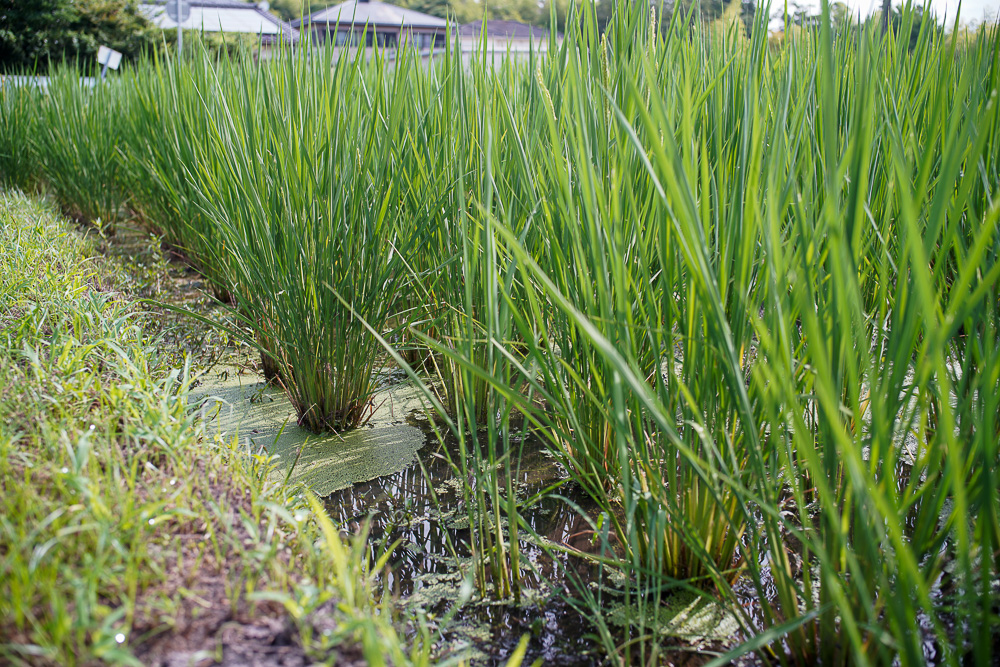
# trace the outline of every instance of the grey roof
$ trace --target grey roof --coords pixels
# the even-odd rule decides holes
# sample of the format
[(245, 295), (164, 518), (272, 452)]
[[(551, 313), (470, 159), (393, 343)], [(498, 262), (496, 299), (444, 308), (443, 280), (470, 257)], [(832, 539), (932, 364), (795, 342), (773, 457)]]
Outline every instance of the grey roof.
[[(292, 26), (260, 8), (254, 3), (243, 0), (190, 0), (191, 14), (188, 20), (184, 22), (181, 27), (209, 32), (247, 33), (265, 37), (269, 41), (274, 41), (279, 38), (289, 41), (298, 40), (298, 32)], [(177, 24), (167, 17), (165, 11), (165, 2), (140, 3), (140, 11), (158, 27), (166, 29), (176, 27)]]
[(419, 12), (376, 1), (364, 1), (348, 0), (348, 1), (314, 13), (307, 17), (291, 22), (291, 26), (298, 27), (310, 24), (322, 24), (350, 26), (393, 27), (436, 29), (445, 29), (449, 24), (447, 20)]
[(247, 0), (189, 0), (189, 4), (193, 7), (212, 8), (225, 8), (246, 9), (248, 5), (257, 8), (257, 3), (250, 2)]
[[(485, 24), (487, 36), (505, 39), (547, 39), (550, 33), (550, 29), (508, 20), (487, 20)], [(458, 33), (462, 36), (481, 36), (485, 21), (478, 20), (460, 26)]]

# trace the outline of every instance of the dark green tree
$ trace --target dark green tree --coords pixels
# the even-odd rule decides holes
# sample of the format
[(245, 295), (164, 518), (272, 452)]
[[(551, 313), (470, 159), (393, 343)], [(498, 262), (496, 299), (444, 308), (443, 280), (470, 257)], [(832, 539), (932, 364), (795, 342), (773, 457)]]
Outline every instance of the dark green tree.
[(129, 59), (156, 45), (155, 34), (150, 23), (142, 16), (134, 0), (0, 0), (0, 72), (28, 71), (45, 72), (51, 65), (64, 61), (78, 62), (86, 68), (96, 68), (96, 54), (99, 45), (106, 45), (121, 52)]
[[(286, 21), (291, 21), (324, 9), (332, 5), (341, 3), (344, 0), (271, 0), (269, 11), (276, 16)], [(400, 6), (406, 6), (405, 2), (390, 2), (390, 4), (396, 4)]]
[(451, 17), (453, 13), (452, 3), (448, 0), (410, 0), (405, 6), (413, 10), (434, 16), (445, 18)]
[[(891, 10), (890, 21), (892, 31), (902, 39), (907, 40), (910, 51), (916, 47), (920, 33), (926, 23), (929, 30), (939, 35), (943, 34), (944, 29), (933, 12), (920, 5), (912, 5), (907, 11), (898, 6)], [(908, 35), (902, 31), (909, 29)]]
[[(680, 12), (682, 18), (688, 18), (691, 25), (700, 20), (707, 23), (719, 18), (723, 13), (731, 0), (672, 0), (662, 4), (662, 16), (661, 27), (665, 26), (673, 12)], [(653, 0), (652, 4), (661, 10), (660, 2)]]
[(940, 36), (944, 34), (944, 28), (936, 14), (923, 6), (915, 4), (907, 7), (897, 6), (892, 8), (886, 21), (886, 15), (881, 11), (873, 14), (864, 21), (863, 26), (868, 27), (876, 24), (881, 31), (891, 30), (893, 35), (899, 40), (907, 44), (909, 51), (916, 47), (921, 30), (926, 26), (928, 30)]
[(557, 31), (564, 31), (569, 10), (569, 0), (545, 0), (538, 12), (538, 25), (548, 28), (552, 24), (554, 20)]
[(755, 0), (741, 0), (740, 9), (740, 17), (742, 21), (745, 33), (748, 39), (752, 36), (753, 27), (757, 11), (757, 4)]
[(270, 12), (283, 20), (288, 21), (300, 18), (303, 14), (303, 4), (301, 0), (273, 0), (270, 3)]

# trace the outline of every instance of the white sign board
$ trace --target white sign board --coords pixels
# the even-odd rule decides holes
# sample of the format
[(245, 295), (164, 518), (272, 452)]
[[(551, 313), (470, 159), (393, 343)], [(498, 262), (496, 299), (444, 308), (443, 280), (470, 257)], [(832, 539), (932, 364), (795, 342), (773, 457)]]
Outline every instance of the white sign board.
[(99, 64), (105, 67), (116, 70), (118, 69), (122, 58), (122, 53), (116, 51), (104, 46), (100, 46), (98, 51), (97, 58)]
[(190, 18), (191, 8), (190, 3), (186, 0), (167, 0), (166, 5), (166, 12), (169, 18), (178, 24), (183, 23)]

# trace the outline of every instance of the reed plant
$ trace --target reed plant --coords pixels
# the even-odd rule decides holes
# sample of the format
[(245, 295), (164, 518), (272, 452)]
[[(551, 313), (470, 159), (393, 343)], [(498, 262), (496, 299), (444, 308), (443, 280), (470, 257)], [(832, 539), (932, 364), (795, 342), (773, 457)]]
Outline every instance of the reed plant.
[[(529, 349), (548, 406), (534, 417), (583, 485), (606, 506), (614, 504), (605, 489), (621, 488), (620, 536), (632, 556), (625, 561), (641, 589), (707, 579), (741, 618), (753, 648), (780, 662), (922, 662), (928, 634), (948, 660), (971, 653), (984, 660), (995, 648), (951, 625), (955, 617), (989, 619), (995, 614), (993, 509), (969, 523), (965, 494), (972, 491), (980, 509), (995, 506), (995, 488), (982, 495), (974, 469), (996, 470), (996, 452), (976, 443), (993, 438), (996, 384), (996, 204), (971, 195), (995, 166), (988, 128), (996, 127), (995, 108), (985, 102), (996, 65), (996, 37), (979, 45), (959, 75), (947, 60), (955, 55), (927, 29), (920, 36), (926, 69), (913, 69), (905, 47), (867, 31), (835, 44), (825, 28), (792, 49), (818, 63), (815, 73), (786, 58), (773, 69), (758, 25), (755, 44), (722, 61), (725, 46), (669, 35), (669, 43), (632, 52), (624, 65), (593, 73), (595, 79), (620, 70), (624, 92), (603, 89), (619, 124), (622, 145), (609, 176), (587, 138), (609, 134), (595, 113), (601, 98), (578, 93), (582, 56), (564, 60), (559, 93), (548, 93), (553, 152), (538, 159), (545, 177), (564, 188), (546, 208), (570, 218), (563, 238), (554, 214), (547, 230), (555, 259), (535, 256), (508, 228), (503, 237), (538, 291), (521, 323), (547, 321), (549, 342)], [(924, 118), (917, 140), (910, 117), (899, 118), (900, 102), (872, 77), (887, 67), (912, 82), (944, 71), (903, 106)], [(732, 585), (739, 564), (758, 593), (765, 624), (741, 613)], [(979, 113), (962, 117), (945, 103), (956, 96)], [(617, 175), (632, 186), (616, 209)], [(969, 327), (977, 331), (975, 360), (966, 357)], [(703, 81), (699, 73), (730, 70), (740, 73)], [(950, 304), (962, 311), (962, 323), (947, 318)], [(665, 62), (691, 63), (667, 76)], [(975, 255), (975, 270), (957, 259)], [(651, 232), (629, 225), (644, 220)], [(641, 167), (629, 173), (629, 156)]]
[(0, 80), (0, 184), (8, 188), (16, 188), (27, 192), (38, 186), (39, 170), (31, 139), (35, 131), (36, 113), (40, 103), (41, 93), (32, 85), (12, 80)]
[[(998, 225), (1000, 36), (994, 28), (961, 45), (925, 24), (914, 42), (864, 25), (833, 32), (827, 18), (774, 44), (762, 12), (751, 26), (704, 30), (687, 15), (620, 5), (602, 34), (592, 9), (579, 9), (563, 41), (544, 56), (489, 68), (486, 55), (466, 66), (453, 48), (429, 65), (410, 51), (339, 54), (303, 50), (266, 61), (147, 63), (120, 87), (83, 93), (63, 80), (51, 99), (68, 99), (65, 124), (50, 104), (38, 118), (45, 175), (58, 193), (74, 162), (53, 160), (73, 124), (103, 128), (89, 144), (123, 157), (134, 207), (232, 296), (242, 326), (276, 368), (306, 427), (317, 431), (363, 424), (385, 353), (419, 380), (455, 438), (478, 585), (501, 598), (517, 597), (522, 518), (513, 483), (518, 429), (531, 429), (601, 508), (621, 548), (611, 562), (625, 573), (624, 603), (652, 611), (672, 589), (684, 588), (727, 607), (740, 622), (746, 642), (718, 664), (748, 650), (780, 664), (921, 664), (929, 644), (946, 663), (995, 660), (996, 647), (976, 627), (996, 631), (1000, 530), (997, 484), (1000, 377)], [(655, 655), (644, 641), (618, 647), (607, 633), (608, 651)], [(125, 138), (114, 139), (111, 109), (124, 116)], [(64, 187), (67, 201), (88, 197)]]
[[(535, 286), (518, 321), (527, 344), (535, 389), (546, 399), (540, 411), (524, 405), (580, 484), (607, 509), (633, 571), (711, 584), (735, 579), (736, 549), (746, 524), (723, 480), (740, 477), (745, 461), (738, 453), (744, 434), (733, 422), (738, 403), (715, 391), (730, 380), (706, 336), (718, 323), (697, 298), (689, 258), (683, 255), (674, 235), (689, 234), (688, 244), (699, 241), (700, 227), (671, 228), (670, 208), (657, 199), (657, 185), (632, 140), (639, 141), (632, 126), (619, 127), (618, 119), (650, 103), (648, 80), (628, 82), (628, 72), (635, 72), (634, 59), (675, 57), (664, 49), (654, 23), (646, 15), (621, 14), (621, 28), (634, 34), (646, 29), (645, 50), (614, 51), (615, 34), (601, 41), (599, 59), (580, 51), (564, 53), (561, 89), (552, 92), (541, 70), (535, 73), (550, 149), (539, 154), (536, 167), (547, 187), (537, 223), (546, 242), (540, 252), (530, 253), (508, 229), (506, 237), (523, 268), (523, 283)], [(661, 422), (652, 419), (640, 398), (624, 387), (622, 373), (593, 335), (613, 344), (615, 354), (662, 404)], [(619, 69), (625, 70), (620, 92), (611, 87)], [(707, 275), (704, 290), (711, 292), (716, 276)], [(709, 462), (719, 466), (712, 481)], [(586, 42), (583, 31), (570, 39)]]
[(94, 83), (81, 78), (74, 68), (62, 68), (50, 77), (48, 85), (37, 109), (37, 122), (30, 143), (39, 163), (45, 182), (66, 212), (75, 219), (102, 227), (113, 233), (115, 224), (123, 217), (128, 200), (120, 147), (120, 107), (123, 90), (113, 82)]
[(206, 165), (217, 165), (218, 161), (209, 151), (205, 138), (211, 134), (216, 99), (201, 93), (215, 84), (219, 68), (225, 67), (229, 61), (214, 63), (209, 53), (200, 51), (182, 63), (170, 58), (155, 58), (140, 64), (135, 71), (124, 74), (125, 81), (120, 84), (130, 91), (124, 96), (121, 133), (125, 160), (123, 167), (130, 194), (130, 205), (139, 220), (161, 236), (164, 242), (209, 280), (215, 294), (225, 301), (231, 300), (230, 292), (233, 286), (228, 267), (229, 253), (217, 251), (223, 245), (217, 225), (206, 217), (209, 196)]
[[(500, 217), (526, 234), (530, 224), (523, 205), (534, 201), (520, 186), (528, 182), (528, 149), (516, 138), (532, 136), (521, 128), (515, 105), (497, 80), (516, 77), (518, 69), (513, 63), (494, 73), (476, 58), (471, 82), (466, 78), (459, 52), (450, 49), (428, 78), (414, 77), (421, 90), (421, 109), (410, 132), (418, 133), (420, 140), (408, 143), (402, 165), (411, 187), (403, 204), (411, 235), (407, 260), (416, 302), (411, 312), (407, 337), (428, 355), (421, 364), (439, 384), (433, 396), (441, 411), (446, 413), (450, 435), (458, 442), (458, 456), (450, 461), (461, 484), (463, 509), (469, 521), (473, 579), (480, 593), (499, 600), (520, 599), (521, 573), (518, 500), (514, 482), (517, 465), (512, 403), (507, 395), (510, 387), (519, 387), (520, 370), (516, 361), (501, 353), (501, 348), (518, 347), (510, 295), (516, 291), (517, 268), (499, 242), (494, 223)], [(427, 381), (400, 359), (417, 382)], [(497, 136), (510, 136), (511, 141), (493, 144)], [(511, 159), (518, 161), (518, 169), (505, 170)]]
[[(762, 48), (748, 50), (743, 76), (704, 87), (690, 84), (661, 95), (663, 83), (651, 90), (634, 123), (618, 108), (630, 141), (641, 154), (667, 218), (656, 243), (663, 275), (670, 275), (671, 253), (682, 282), (660, 293), (687, 315), (677, 358), (660, 344), (667, 361), (682, 365), (675, 386), (688, 405), (678, 407), (666, 390), (654, 396), (644, 381), (646, 368), (615, 338), (541, 266), (532, 270), (550, 298), (588, 338), (621, 377), (620, 395), (634, 394), (638, 402), (612, 401), (611, 415), (644, 409), (652, 420), (640, 433), (664, 432), (696, 479), (725, 481), (711, 495), (730, 536), (742, 522), (754, 529), (736, 548), (762, 603), (766, 627), (778, 628), (782, 641), (744, 616), (753, 646), (779, 661), (922, 664), (928, 634), (947, 661), (970, 653), (980, 661), (993, 653), (989, 641), (950, 624), (957, 618), (992, 618), (997, 602), (988, 580), (995, 571), (994, 512), (994, 488), (983, 496), (972, 468), (994, 471), (997, 453), (977, 443), (995, 437), (995, 420), (979, 416), (996, 410), (996, 203), (971, 196), (981, 175), (996, 170), (990, 138), (996, 112), (985, 100), (996, 63), (996, 35), (981, 43), (962, 68), (952, 67), (954, 52), (925, 29), (918, 43), (926, 62), (915, 68), (905, 47), (866, 31), (836, 44), (825, 28), (794, 49), (819, 61), (814, 75), (788, 59), (765, 79), (770, 54)], [(903, 103), (872, 75), (887, 68), (900, 80), (933, 80)], [(643, 80), (662, 68), (647, 54), (627, 80), (630, 97), (644, 98)], [(670, 431), (679, 415), (703, 437), (701, 450)], [(711, 565), (707, 530), (686, 542), (702, 566)], [(948, 108), (955, 96), (979, 113), (963, 117)], [(895, 111), (902, 105), (923, 119), (919, 129)], [(969, 327), (977, 332), (975, 360), (966, 356)], [(736, 597), (723, 578), (714, 577), (723, 600)], [(782, 122), (768, 130), (768, 97)], [(979, 498), (972, 522), (967, 512), (967, 491)], [(636, 521), (627, 532), (632, 537), (651, 525)], [(956, 258), (975, 255), (975, 270)], [(692, 345), (704, 335), (706, 355)], [(699, 118), (700, 105), (714, 113)]]
[[(764, 233), (771, 283), (757, 327), (763, 360), (755, 378), (795, 517), (788, 528), (801, 540), (802, 588), (781, 601), (782, 615), (791, 617), (795, 605), (816, 611), (817, 618), (799, 630), (792, 647), (828, 662), (923, 663), (928, 635), (946, 663), (967, 656), (981, 662), (996, 650), (983, 635), (969, 631), (972, 617), (984, 622), (995, 613), (996, 594), (986, 582), (996, 573), (995, 488), (985, 491), (978, 483), (996, 474), (995, 419), (982, 417), (997, 410), (997, 202), (973, 197), (981, 174), (996, 170), (988, 127), (996, 126), (996, 111), (985, 102), (986, 82), (996, 76), (996, 36), (977, 45), (966, 60), (955, 61), (953, 48), (924, 29), (918, 42), (924, 60), (914, 63), (906, 46), (864, 31), (854, 44), (837, 44), (825, 29), (813, 38), (818, 59), (817, 122), (806, 134), (813, 150), (802, 152), (799, 167), (812, 172), (825, 197), (808, 208), (793, 204), (788, 227), (773, 216)], [(888, 69), (893, 79), (932, 82), (912, 93), (888, 93), (874, 73)], [(853, 77), (837, 80), (836, 46), (849, 51)], [(895, 112), (902, 96), (921, 123)], [(950, 105), (957, 97), (977, 112), (964, 116)], [(836, 99), (853, 99), (850, 107), (838, 109)], [(975, 353), (968, 346), (968, 331), (975, 331)], [(769, 192), (783, 190), (776, 175)], [(865, 201), (874, 196), (882, 205), (875, 209)], [(974, 269), (958, 257), (974, 257)]]
[(215, 223), (220, 241), (212, 256), (226, 255), (235, 299), (246, 323), (268, 344), (303, 426), (315, 431), (349, 429), (367, 421), (382, 350), (361, 324), (361, 318), (381, 332), (396, 313), (406, 276), (398, 242), (397, 223), (402, 186), (394, 179), (393, 146), (408, 118), (401, 105), (390, 105), (390, 100), (405, 99), (408, 64), (405, 56), (396, 60), (391, 71), (385, 60), (311, 59), (301, 55), (280, 60), (268, 69), (245, 62), (220, 81), (219, 115), (213, 115), (208, 150), (216, 162), (214, 171), (204, 174), (207, 196), (203, 206), (206, 217)]

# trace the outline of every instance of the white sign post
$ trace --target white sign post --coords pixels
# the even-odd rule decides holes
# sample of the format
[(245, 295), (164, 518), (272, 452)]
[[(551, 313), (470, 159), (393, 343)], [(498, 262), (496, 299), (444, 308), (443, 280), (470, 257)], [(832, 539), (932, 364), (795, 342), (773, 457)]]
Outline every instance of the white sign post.
[(181, 24), (185, 21), (187, 21), (190, 16), (191, 9), (189, 0), (167, 0), (166, 5), (166, 12), (169, 18), (177, 23), (178, 49), (178, 54), (181, 54), (183, 49), (183, 31)]
[(98, 51), (97, 58), (99, 64), (102, 65), (101, 77), (102, 81), (105, 78), (108, 68), (116, 70), (119, 68), (122, 57), (122, 53), (105, 46), (100, 46)]

